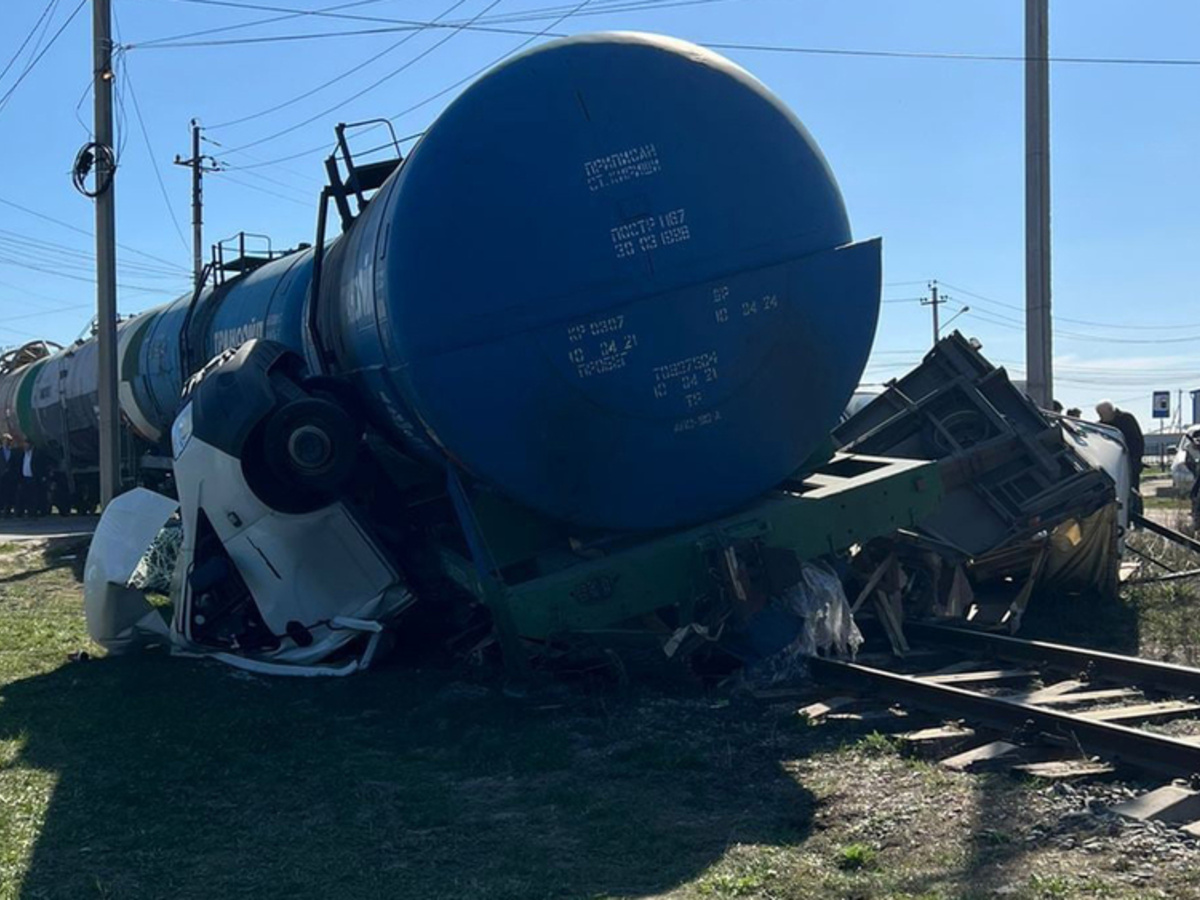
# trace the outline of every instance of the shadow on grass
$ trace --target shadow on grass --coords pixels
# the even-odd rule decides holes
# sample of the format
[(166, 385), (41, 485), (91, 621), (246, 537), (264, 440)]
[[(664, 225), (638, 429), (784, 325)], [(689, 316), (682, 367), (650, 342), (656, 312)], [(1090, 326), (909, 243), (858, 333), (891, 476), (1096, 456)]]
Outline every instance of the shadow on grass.
[(580, 699), (514, 704), (490, 688), (446, 686), (446, 675), (391, 668), (342, 681), (268, 680), (240, 676), (215, 664), (143, 656), (68, 664), (46, 674), (11, 683), (0, 691), (0, 739), (24, 741), (15, 765), (53, 771), (58, 780), (22, 888), (21, 897), (186, 897), (523, 898), (639, 896), (666, 891), (699, 876), (735, 842), (794, 843), (810, 829), (813, 797), (780, 768), (780, 752), (762, 742), (759, 713), (661, 697)]

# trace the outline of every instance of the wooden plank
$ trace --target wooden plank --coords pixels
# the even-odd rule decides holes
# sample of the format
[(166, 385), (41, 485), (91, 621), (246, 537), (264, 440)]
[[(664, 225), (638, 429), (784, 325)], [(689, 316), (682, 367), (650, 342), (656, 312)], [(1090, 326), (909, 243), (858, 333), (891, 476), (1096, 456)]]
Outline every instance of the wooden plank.
[(1129, 699), (1142, 696), (1139, 690), (1132, 688), (1111, 688), (1062, 694), (1058, 696), (1045, 698), (1038, 701), (1031, 701), (1043, 706), (1062, 706), (1093, 702)]
[[(877, 668), (886, 667), (895, 660), (895, 654), (884, 652), (870, 652), (859, 654), (854, 660), (855, 662)], [(946, 652), (927, 648), (914, 648), (904, 655), (906, 660), (912, 660), (924, 658), (946, 657)], [(939, 668), (938, 672), (943, 671)]]
[(1016, 756), (1020, 753), (1021, 748), (1011, 743), (1003, 741), (995, 741), (955, 755), (941, 761), (943, 767), (956, 771), (967, 771)]
[(991, 669), (988, 670), (918, 676), (919, 680), (935, 684), (959, 685), (1020, 680), (1025, 680), (1035, 677), (1038, 673), (1029, 670), (1019, 669)]
[(876, 590), (874, 596), (874, 604), (877, 616), (884, 628), (894, 653), (898, 656), (905, 656), (910, 648), (904, 636), (901, 622), (897, 617), (894, 609), (883, 591)]
[(927, 674), (932, 676), (952, 674), (971, 671), (976, 671), (981, 664), (979, 660), (963, 660), (946, 665)]
[(864, 587), (851, 605), (851, 615), (855, 614), (866, 600), (872, 593), (885, 573), (895, 560), (895, 553), (891, 552), (880, 564), (871, 575)]
[(1083, 711), (1075, 714), (1081, 718), (1105, 722), (1146, 722), (1175, 717), (1200, 712), (1200, 704), (1187, 701), (1172, 700), (1125, 707)]
[(1012, 771), (1032, 776), (1053, 780), (1061, 780), (1082, 777), (1091, 777), (1113, 773), (1116, 769), (1109, 763), (1096, 760), (1058, 760), (1052, 761), (1018, 764), (1011, 767)]
[(897, 735), (905, 752), (927, 758), (937, 755), (945, 755), (976, 737), (974, 729), (962, 725), (949, 724), (941, 726), (921, 729)]
[(1071, 691), (1075, 691), (1086, 686), (1087, 682), (1076, 679), (1067, 679), (1024, 694), (1014, 696), (1013, 699), (1019, 702), (1032, 703), (1040, 703), (1048, 698), (1052, 698)]
[(831, 712), (824, 717), (830, 721), (835, 721), (869, 723), (893, 723), (908, 717), (906, 710), (891, 708), (887, 709), (876, 709), (859, 712)]
[(796, 711), (798, 715), (813, 721), (818, 721), (830, 713), (858, 702), (858, 698), (842, 696), (836, 696), (823, 701), (810, 704)]
[(1111, 807), (1110, 811), (1126, 817), (1144, 821), (1157, 821), (1180, 824), (1194, 822), (1200, 813), (1200, 793), (1175, 785), (1167, 785)]

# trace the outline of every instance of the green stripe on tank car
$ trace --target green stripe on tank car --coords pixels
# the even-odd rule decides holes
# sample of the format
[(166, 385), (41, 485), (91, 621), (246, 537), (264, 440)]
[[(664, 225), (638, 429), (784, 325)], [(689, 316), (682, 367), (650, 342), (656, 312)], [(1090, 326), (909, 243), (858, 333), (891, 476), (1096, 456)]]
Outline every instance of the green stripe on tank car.
[(140, 361), (141, 349), (152, 324), (162, 311), (158, 310), (145, 313), (129, 327), (135, 329), (125, 348), (123, 356), (120, 362), (120, 375), (122, 381), (130, 382), (140, 375)]
[(37, 427), (37, 422), (32, 410), (32, 400), (33, 390), (39, 374), (48, 359), (44, 359), (30, 365), (19, 386), (15, 403), (18, 424), (23, 434), (35, 444), (44, 443), (44, 436)]

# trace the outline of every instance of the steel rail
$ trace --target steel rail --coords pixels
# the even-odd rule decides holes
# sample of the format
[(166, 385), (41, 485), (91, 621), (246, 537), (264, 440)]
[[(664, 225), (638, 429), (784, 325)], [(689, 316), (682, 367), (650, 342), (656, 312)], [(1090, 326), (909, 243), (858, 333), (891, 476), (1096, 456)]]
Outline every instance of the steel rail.
[(982, 694), (949, 685), (925, 681), (917, 677), (836, 660), (814, 658), (809, 660), (814, 677), (857, 692), (865, 689), (944, 715), (950, 715), (1011, 734), (1032, 729), (1053, 738), (1065, 740), (1089, 753), (1168, 775), (1187, 777), (1200, 772), (1200, 744), (1109, 722), (1095, 721), (1013, 699)]
[(1039, 641), (1026, 640), (969, 629), (905, 621), (905, 633), (912, 640), (1004, 660), (1015, 661), (1077, 673), (1085, 673), (1092, 679), (1116, 682), (1126, 686), (1150, 687), (1177, 694), (1200, 697), (1200, 669), (1084, 648)]
[(1135, 514), (1130, 518), (1134, 524), (1200, 554), (1200, 542), (1193, 538), (1167, 526), (1161, 524), (1143, 514)]

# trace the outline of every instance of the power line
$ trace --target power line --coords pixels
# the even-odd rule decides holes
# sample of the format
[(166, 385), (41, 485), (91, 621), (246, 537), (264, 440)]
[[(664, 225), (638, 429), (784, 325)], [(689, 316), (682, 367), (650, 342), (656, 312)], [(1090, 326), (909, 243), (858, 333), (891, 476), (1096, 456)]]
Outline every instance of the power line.
[(26, 66), (17, 79), (4, 95), (0, 97), (0, 110), (2, 110), (15, 91), (43, 57), (53, 46), (59, 37), (70, 24), (89, 0), (81, 0), (68, 17), (54, 34), (50, 40)]
[(49, 0), (41, 14), (8, 62), (0, 72), (0, 81), (5, 77), (25, 49), (29, 42), (52, 10), (57, 7), (59, 0)]
[[(400, 40), (390, 45), (382, 51), (336, 76), (325, 81), (319, 85), (290, 99), (258, 112), (211, 126), (212, 130), (229, 127), (279, 111), (319, 92), (352, 75), (403, 45), (422, 32), (422, 30), (415, 30)], [(435, 23), (462, 5), (467, 0), (457, 0), (435, 19)]]
[[(234, 154), (245, 148), (253, 147), (277, 139), (338, 110), (395, 77), (435, 51), (462, 32), (464, 28), (460, 27), (451, 32), (420, 53), (386, 75), (342, 101), (294, 125), (240, 146), (226, 150), (226, 154)], [(503, 0), (490, 0), (489, 4), (470, 21), (473, 22), (485, 13), (497, 6)]]
[(129, 46), (141, 47), (156, 44), (161, 42), (179, 40), (254, 27), (326, 12), (378, 3), (383, 0), (353, 0), (353, 2), (346, 2), (337, 4), (317, 10), (295, 10), (287, 14), (258, 19), (251, 21), (204, 29), (186, 33), (154, 39)]
[[(0, 229), (0, 246), (7, 246), (16, 252), (30, 254), (31, 258), (45, 257), (47, 262), (60, 263), (65, 266), (86, 264), (89, 271), (94, 260), (94, 254), (63, 245), (32, 239), (11, 231)], [(126, 271), (157, 278), (176, 278), (181, 277), (175, 271), (136, 262), (126, 262), (121, 264), (121, 268)]]
[[(34, 217), (39, 218), (88, 237), (94, 237), (92, 232), (21, 205), (12, 201), (0, 197), (0, 203), (23, 212)], [(186, 273), (187, 269), (177, 263), (118, 242), (117, 246), (127, 251), (164, 264), (172, 268)]]
[(313, 205), (311, 202), (305, 202), (272, 190), (240, 180), (229, 175), (222, 170), (218, 170), (224, 179), (243, 188), (258, 192), (267, 195), (272, 196), (285, 201), (311, 209)]
[[(1055, 320), (1088, 326), (1121, 330), (1176, 330), (1182, 328), (1200, 328), (1200, 322), (1152, 325), (1147, 324), (1102, 322), (1067, 317), (1055, 315)], [(943, 279), (941, 283), (954, 290), (980, 301), (1024, 313), (1024, 307), (991, 298), (952, 284)]]
[(125, 82), (128, 86), (134, 110), (144, 142), (147, 154), (150, 159), (159, 190), (175, 231), (185, 251), (190, 251), (163, 179), (141, 111), (127, 63), (125, 63), (123, 70)]
[[(215, 46), (233, 43), (254, 43), (270, 40), (286, 41), (310, 38), (350, 36), (416, 28), (438, 27), (451, 29), (469, 25), (471, 30), (504, 33), (529, 34), (533, 32), (491, 27), (503, 23), (535, 22), (553, 18), (571, 9), (571, 4), (522, 10), (472, 21), (465, 20), (451, 21), (436, 25), (427, 21), (393, 17), (338, 13), (337, 9), (361, 4), (348, 4), (317, 10), (307, 10), (272, 4), (233, 2), (229, 0), (175, 0), (179, 2), (239, 9), (278, 12), (286, 15), (197, 32), (152, 38), (129, 45), (139, 48)], [(355, 22), (379, 23), (393, 27), (329, 32), (308, 32), (296, 35), (281, 35), (230, 41), (206, 41), (184, 42), (187, 38), (294, 18), (301, 16), (325, 18)], [(593, 8), (582, 15), (610, 15), (615, 13), (714, 4), (733, 0), (594, 0)]]
[(510, 50), (445, 88), (390, 117), (389, 121), (393, 122), (439, 98), (477, 77), (481, 74), (514, 54), (519, 52), (539, 38), (544, 37), (565, 20), (571, 17), (587, 6), (590, 0), (583, 0), (572, 10), (567, 12), (544, 29), (538, 34), (526, 39)]
[[(1024, 63), (1032, 59), (1024, 55), (986, 54), (955, 52), (883, 50), (803, 47), (723, 42), (703, 42), (702, 45), (711, 49), (793, 54), (896, 59), (919, 59), (951, 61)], [(1047, 58), (1050, 63), (1092, 65), (1200, 67), (1200, 59), (1181, 58), (1055, 56)]]
[(202, 48), (285, 43), (393, 34), (399, 32), (419, 33), (429, 29), (451, 29), (510, 35), (524, 35), (533, 34), (534, 30), (478, 25), (454, 26), (448, 23), (438, 24), (415, 22), (410, 25), (391, 26), (323, 32), (307, 32), (294, 34), (165, 43), (125, 45), (124, 50), (154, 50)]

